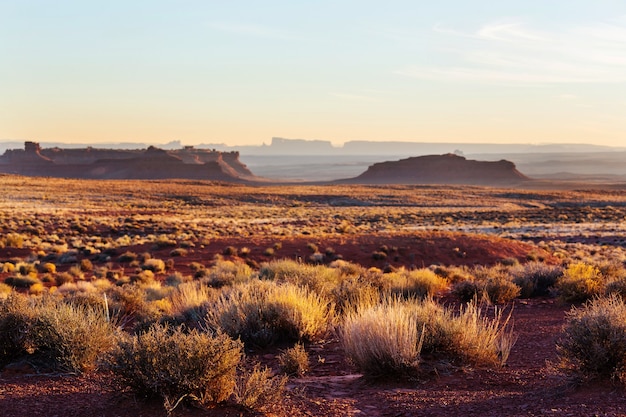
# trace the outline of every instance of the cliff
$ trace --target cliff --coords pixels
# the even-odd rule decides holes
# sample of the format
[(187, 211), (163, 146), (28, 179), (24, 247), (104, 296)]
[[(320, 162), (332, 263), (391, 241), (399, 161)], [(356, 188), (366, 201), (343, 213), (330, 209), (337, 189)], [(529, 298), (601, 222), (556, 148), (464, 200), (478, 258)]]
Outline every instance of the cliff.
[(23, 150), (8, 150), (0, 158), (0, 172), (32, 176), (63, 177), (97, 179), (165, 179), (169, 178), (214, 180), (236, 182), (260, 180), (245, 165), (241, 163), (237, 152), (220, 152), (212, 150), (203, 150), (186, 147), (182, 149), (169, 151), (153, 147), (136, 150), (102, 149), (87, 148), (79, 149), (67, 149), (57, 148), (41, 149), (37, 143), (27, 141)]
[(337, 181), (341, 183), (370, 184), (457, 184), (480, 185), (502, 185), (513, 184), (529, 180), (530, 179), (518, 171), (512, 162), (503, 160), (493, 162), (485, 161), (468, 160), (464, 157), (453, 154), (413, 157), (396, 161), (372, 164), (364, 173), (356, 177)]

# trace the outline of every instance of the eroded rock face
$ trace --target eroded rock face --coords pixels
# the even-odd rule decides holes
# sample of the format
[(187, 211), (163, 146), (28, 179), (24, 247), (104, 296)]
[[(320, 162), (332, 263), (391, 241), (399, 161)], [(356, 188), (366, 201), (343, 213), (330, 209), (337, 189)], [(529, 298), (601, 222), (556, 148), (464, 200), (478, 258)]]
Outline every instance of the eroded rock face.
[(24, 150), (8, 150), (0, 158), (0, 172), (32, 176), (64, 177), (94, 179), (165, 179), (169, 178), (200, 179), (239, 182), (258, 179), (249, 169), (239, 161), (239, 154), (235, 152), (221, 152), (188, 147), (178, 150), (168, 151), (154, 147), (136, 150), (98, 149), (93, 148), (75, 149), (63, 149), (59, 148), (41, 149), (36, 142), (26, 142)]
[(355, 178), (340, 181), (346, 183), (375, 184), (457, 184), (480, 185), (501, 185), (517, 183), (530, 180), (530, 179), (518, 171), (512, 162), (504, 160), (494, 162), (470, 160), (453, 154), (414, 157), (400, 160), (373, 164), (362, 174)]

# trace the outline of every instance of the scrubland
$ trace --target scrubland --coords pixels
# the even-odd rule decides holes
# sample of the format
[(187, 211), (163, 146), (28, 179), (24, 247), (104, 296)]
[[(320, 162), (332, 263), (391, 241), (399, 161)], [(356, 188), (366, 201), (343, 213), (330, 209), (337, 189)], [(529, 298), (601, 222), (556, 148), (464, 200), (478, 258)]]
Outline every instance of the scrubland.
[[(251, 186), (195, 181), (94, 181), (0, 176), (3, 193), (0, 204), (0, 406), (10, 415), (27, 415), (43, 401), (62, 415), (96, 412), (100, 415), (180, 414), (185, 415), (461, 415), (472, 413), (499, 415), (617, 415), (626, 410), (623, 387), (626, 351), (626, 194), (615, 190), (512, 190), (462, 186)], [(65, 393), (58, 397), (36, 395), (38, 390)], [(91, 406), (90, 394), (100, 403)]]

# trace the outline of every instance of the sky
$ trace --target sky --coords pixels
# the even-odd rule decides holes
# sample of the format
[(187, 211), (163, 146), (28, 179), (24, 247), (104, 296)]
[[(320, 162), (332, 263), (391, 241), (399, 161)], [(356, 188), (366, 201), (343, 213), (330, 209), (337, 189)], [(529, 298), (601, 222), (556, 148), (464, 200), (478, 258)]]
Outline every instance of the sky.
[(59, 141), (69, 143), (125, 142), (164, 143), (178, 139), (186, 145), (220, 143), (231, 145), (256, 145), (270, 142), (272, 137), (322, 139), (338, 144), (355, 140), (480, 143), (585, 143), (614, 146), (626, 145), (626, 2), (605, 0), (493, 0), (383, 1), (355, 0), (317, 1), (109, 0), (0, 0), (0, 140)]

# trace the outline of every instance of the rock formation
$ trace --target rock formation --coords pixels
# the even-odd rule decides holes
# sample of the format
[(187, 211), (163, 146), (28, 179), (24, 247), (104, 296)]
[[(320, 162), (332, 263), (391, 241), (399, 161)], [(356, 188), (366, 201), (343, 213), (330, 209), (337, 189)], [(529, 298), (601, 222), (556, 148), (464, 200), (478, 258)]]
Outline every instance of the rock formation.
[(452, 154), (413, 157), (401, 160), (373, 164), (363, 173), (357, 177), (336, 181), (340, 183), (371, 184), (456, 184), (479, 185), (503, 185), (519, 183), (530, 179), (518, 171), (512, 162), (504, 160), (491, 162), (485, 161), (468, 160), (464, 157)]
[(56, 148), (42, 149), (36, 142), (26, 142), (24, 150), (8, 150), (0, 158), (0, 172), (32, 176), (63, 177), (97, 179), (164, 179), (171, 178), (216, 180), (238, 182), (260, 180), (240, 161), (238, 152), (223, 152), (185, 147), (181, 149), (168, 151), (153, 147), (137, 150), (97, 149), (91, 147), (79, 149), (66, 149)]

